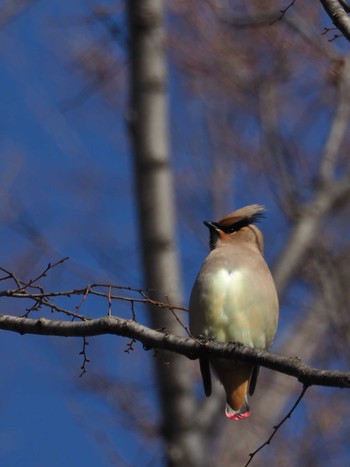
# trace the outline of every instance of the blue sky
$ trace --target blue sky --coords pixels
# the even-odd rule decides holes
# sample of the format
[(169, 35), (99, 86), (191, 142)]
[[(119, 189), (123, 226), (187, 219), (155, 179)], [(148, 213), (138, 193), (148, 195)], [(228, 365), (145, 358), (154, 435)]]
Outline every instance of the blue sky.
[[(95, 94), (77, 108), (64, 112), (59, 109), (65, 99), (73, 97), (80, 91), (83, 78), (74, 69), (70, 45), (84, 46), (83, 30), (77, 24), (89, 10), (85, 2), (39, 1), (1, 31), (0, 62), (0, 84), (2, 91), (0, 106), (2, 208), (0, 213), (1, 265), (26, 278), (32, 277), (50, 262), (69, 255), (70, 261), (47, 280), (48, 287), (77, 287), (96, 280), (140, 286), (141, 279), (137, 266), (136, 231), (132, 196), (131, 167), (122, 119), (115, 116)], [(111, 465), (108, 445), (102, 437), (104, 403), (80, 389), (81, 341), (18, 335), (1, 332), (1, 374), (0, 458), (2, 465), (11, 466)], [(127, 341), (105, 338), (90, 343), (92, 365), (110, 369), (116, 378), (134, 366), (135, 375), (143, 372), (122, 349)], [(131, 452), (130, 443), (134, 438), (115, 423), (111, 428), (123, 455)], [(0, 310), (4, 313), (21, 312), (21, 303), (4, 302)], [(126, 258), (133, 267), (131, 274), (125, 264)], [(132, 462), (137, 452), (135, 447), (128, 460)], [(104, 304), (100, 312), (107, 312)]]

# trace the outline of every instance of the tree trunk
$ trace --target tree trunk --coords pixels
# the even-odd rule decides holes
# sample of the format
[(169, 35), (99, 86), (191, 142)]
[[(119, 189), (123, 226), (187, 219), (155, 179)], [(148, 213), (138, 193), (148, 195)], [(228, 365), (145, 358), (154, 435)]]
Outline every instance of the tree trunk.
[[(130, 110), (130, 129), (134, 160), (139, 223), (145, 280), (147, 288), (155, 290), (153, 297), (164, 301), (165, 295), (172, 304), (181, 302), (181, 292), (178, 256), (175, 244), (175, 217), (173, 180), (170, 164), (167, 121), (166, 66), (164, 45), (163, 6), (162, 0), (129, 0), (127, 4), (130, 36), (131, 97)], [(165, 441), (167, 462), (170, 466), (191, 466), (204, 465), (199, 432), (194, 427), (194, 410), (195, 404), (188, 361), (179, 355), (159, 351), (154, 361), (160, 400), (162, 435)], [(154, 329), (165, 328), (175, 334), (181, 334), (183, 330), (170, 311), (150, 307), (150, 323)]]

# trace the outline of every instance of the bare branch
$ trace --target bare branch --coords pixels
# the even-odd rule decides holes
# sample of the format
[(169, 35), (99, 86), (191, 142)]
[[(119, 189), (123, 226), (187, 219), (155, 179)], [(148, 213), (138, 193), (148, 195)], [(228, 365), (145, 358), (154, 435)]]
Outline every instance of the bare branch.
[(350, 18), (344, 8), (343, 2), (336, 0), (320, 0), (325, 10), (335, 26), (339, 29), (344, 36), (350, 41)]
[[(55, 307), (52, 302), (47, 300), (58, 297), (70, 297), (74, 295), (83, 295), (81, 302), (76, 306), (76, 311), (78, 311), (88, 294), (112, 300), (126, 301), (131, 303), (132, 305), (136, 303), (150, 304), (155, 306), (158, 308), (169, 309), (169, 304), (160, 301), (156, 301), (147, 296), (145, 290), (130, 287), (116, 286), (116, 285), (101, 283), (92, 283), (83, 288), (59, 291), (45, 292), (41, 287), (39, 291), (33, 292), (19, 285), (19, 290), (6, 290), (0, 291), (0, 297), (10, 297), (24, 299), (30, 299), (36, 301), (41, 301), (41, 304), (50, 308), (55, 309)], [(114, 289), (120, 289), (138, 293), (142, 298), (133, 297), (114, 294), (110, 292)], [(171, 305), (173, 310), (184, 311), (188, 310), (184, 307), (175, 305)], [(34, 288), (38, 291), (38, 286), (27, 285), (28, 289)], [(11, 276), (1, 279), (0, 281), (14, 277), (11, 272)], [(56, 310), (59, 311), (66, 312), (66, 310)], [(107, 289), (107, 291), (100, 290), (98, 289)], [(73, 315), (78, 317), (81, 315)], [(2, 267), (0, 270), (4, 270)]]
[(292, 0), (285, 8), (280, 10), (280, 15), (271, 22), (270, 25), (272, 25), (277, 22), (283, 19), (283, 18), (288, 10), (293, 6), (294, 6), (296, 0)]
[(253, 362), (261, 366), (295, 377), (305, 386), (315, 385), (346, 388), (350, 388), (350, 372), (332, 371), (313, 368), (302, 363), (298, 357), (285, 357), (265, 351), (246, 347), (237, 343), (230, 343), (226, 344), (204, 340), (199, 342), (191, 338), (186, 338), (173, 335), (164, 330), (154, 330), (132, 320), (109, 316), (77, 322), (57, 321), (43, 318), (35, 319), (24, 318), (7, 315), (0, 315), (0, 329), (15, 332), (21, 334), (29, 334), (74, 337), (83, 337), (107, 334), (116, 335), (130, 338), (141, 342), (146, 349), (163, 349), (183, 355), (191, 359), (196, 359), (200, 356), (213, 356), (227, 358), (238, 358), (243, 361)]
[(312, 243), (319, 228), (331, 211), (342, 205), (350, 195), (350, 174), (346, 174), (341, 180), (332, 182), (324, 185), (316, 192), (314, 199), (304, 207), (300, 216), (296, 223), (294, 228), (284, 250), (280, 256), (278, 261), (274, 269), (274, 276), (280, 298), (286, 289), (288, 283), (294, 276)]

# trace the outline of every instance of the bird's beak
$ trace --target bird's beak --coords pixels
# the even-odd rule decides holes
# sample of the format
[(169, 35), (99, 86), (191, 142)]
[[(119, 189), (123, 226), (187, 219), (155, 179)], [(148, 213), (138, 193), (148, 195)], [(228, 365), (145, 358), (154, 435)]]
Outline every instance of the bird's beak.
[(215, 222), (203, 221), (204, 225), (210, 229), (211, 231), (213, 230), (217, 231), (219, 230)]

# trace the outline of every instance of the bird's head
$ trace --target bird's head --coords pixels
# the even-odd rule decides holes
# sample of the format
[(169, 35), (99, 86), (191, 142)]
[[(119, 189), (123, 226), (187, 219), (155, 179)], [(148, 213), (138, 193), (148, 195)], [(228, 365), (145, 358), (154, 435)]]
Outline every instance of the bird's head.
[(262, 254), (263, 254), (263, 236), (261, 232), (254, 224), (262, 219), (266, 210), (264, 206), (256, 204), (253, 204), (239, 209), (225, 216), (217, 222), (204, 221), (204, 224), (210, 229), (210, 248), (214, 249), (218, 246), (218, 242), (224, 242), (239, 241), (251, 243), (255, 243)]

